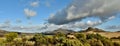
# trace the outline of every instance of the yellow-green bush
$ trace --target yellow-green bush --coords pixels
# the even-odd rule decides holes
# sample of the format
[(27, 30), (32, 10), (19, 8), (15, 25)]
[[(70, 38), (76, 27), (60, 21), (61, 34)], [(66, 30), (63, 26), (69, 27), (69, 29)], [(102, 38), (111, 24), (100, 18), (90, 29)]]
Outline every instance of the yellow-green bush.
[(5, 46), (5, 39), (4, 38), (0, 38), (0, 46)]
[(6, 40), (8, 42), (14, 41), (13, 40), (13, 39), (18, 37), (18, 34), (13, 32), (7, 34), (5, 34)]

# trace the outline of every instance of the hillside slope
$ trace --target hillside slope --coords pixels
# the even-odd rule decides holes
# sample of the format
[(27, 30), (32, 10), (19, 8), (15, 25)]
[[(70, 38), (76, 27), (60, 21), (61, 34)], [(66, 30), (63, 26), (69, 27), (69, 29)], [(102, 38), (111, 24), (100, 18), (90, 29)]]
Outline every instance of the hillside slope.
[(120, 36), (120, 32), (108, 32), (101, 29), (89, 27), (88, 29), (81, 31), (80, 32), (87, 34), (99, 34), (106, 37), (110, 38), (115, 37), (119, 37)]

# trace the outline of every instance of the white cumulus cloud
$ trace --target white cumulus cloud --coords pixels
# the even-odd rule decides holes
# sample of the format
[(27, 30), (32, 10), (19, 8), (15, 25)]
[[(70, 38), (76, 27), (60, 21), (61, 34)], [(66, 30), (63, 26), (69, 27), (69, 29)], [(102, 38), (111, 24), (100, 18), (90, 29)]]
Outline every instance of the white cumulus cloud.
[(37, 15), (37, 12), (28, 8), (26, 8), (25, 7), (24, 12), (28, 17), (31, 17)]
[(38, 7), (39, 5), (39, 1), (33, 1), (35, 2), (32, 2), (29, 4), (33, 7)]

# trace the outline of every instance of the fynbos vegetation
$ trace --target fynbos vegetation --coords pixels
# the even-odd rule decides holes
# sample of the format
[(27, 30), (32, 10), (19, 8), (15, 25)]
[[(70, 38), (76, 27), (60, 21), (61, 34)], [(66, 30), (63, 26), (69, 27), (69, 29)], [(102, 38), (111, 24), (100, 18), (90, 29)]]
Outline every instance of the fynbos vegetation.
[(5, 34), (4, 38), (0, 38), (0, 46), (120, 46), (120, 42), (117, 42), (113, 40), (118, 40), (119, 41), (120, 40), (118, 36), (118, 38), (110, 38), (112, 39), (99, 35), (101, 34), (90, 34), (80, 33), (82, 32), (78, 33), (79, 32), (74, 33), (70, 33), (66, 34), (59, 32), (54, 35), (45, 35), (40, 33), (36, 33), (36, 34), (32, 36), (34, 37), (30, 37), (28, 36), (27, 38), (27, 35), (23, 35), (19, 36), (18, 35), (17, 33), (9, 33)]

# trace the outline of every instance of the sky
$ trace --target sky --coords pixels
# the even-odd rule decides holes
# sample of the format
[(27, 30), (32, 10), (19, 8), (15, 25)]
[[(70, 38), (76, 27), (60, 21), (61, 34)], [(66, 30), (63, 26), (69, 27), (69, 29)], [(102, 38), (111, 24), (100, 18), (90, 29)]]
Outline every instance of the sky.
[(120, 7), (119, 2), (120, 0), (89, 0), (0, 0), (0, 29), (3, 30), (11, 31), (24, 32), (28, 32), (32, 33), (37, 32), (41, 32), (52, 31), (60, 28), (72, 30), (77, 31), (81, 31), (79, 30), (85, 29), (89, 27), (99, 28), (108, 31), (120, 31)]

